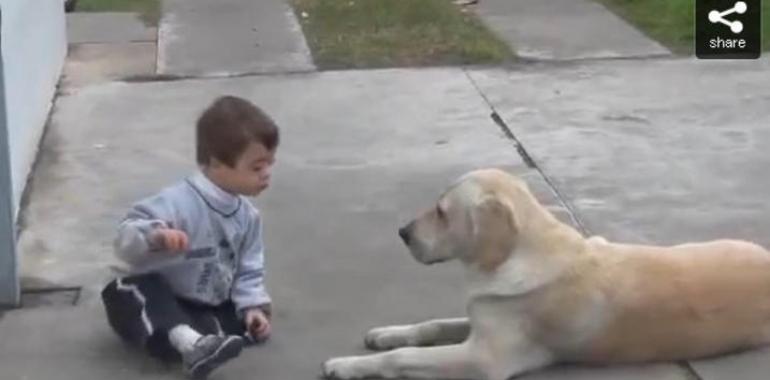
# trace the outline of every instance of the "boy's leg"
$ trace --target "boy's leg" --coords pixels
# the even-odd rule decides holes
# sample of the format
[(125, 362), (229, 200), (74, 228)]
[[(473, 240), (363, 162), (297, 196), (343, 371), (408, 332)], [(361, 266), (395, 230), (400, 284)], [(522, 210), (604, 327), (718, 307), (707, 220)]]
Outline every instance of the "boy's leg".
[(227, 335), (221, 325), (217, 312), (218, 308), (212, 306), (199, 304), (182, 299), (178, 299), (180, 306), (187, 312), (190, 317), (192, 322), (191, 326), (202, 334), (210, 334), (223, 336)]
[(151, 355), (164, 359), (170, 359), (181, 356), (187, 370), (193, 377), (202, 378), (223, 363), (239, 354), (244, 343), (240, 337), (224, 337), (216, 335), (203, 335), (193, 328), (194, 320), (201, 316), (181, 306), (165, 280), (159, 274), (145, 274), (116, 280), (107, 285), (102, 294), (109, 322), (119, 335), (130, 342), (144, 346)]
[(109, 323), (119, 336), (131, 343), (146, 348), (150, 354), (165, 360), (174, 359), (179, 357), (178, 351), (171, 344), (169, 340), (169, 331), (174, 327), (182, 325), (190, 325), (191, 321), (188, 315), (179, 306), (169, 287), (159, 274), (144, 274), (117, 279), (109, 283), (102, 292), (102, 296)]
[(238, 315), (235, 306), (232, 302), (228, 301), (217, 307), (214, 311), (220, 327), (225, 334), (230, 335), (239, 335), (248, 338), (249, 336), (246, 330), (245, 323)]
[(211, 349), (201, 351), (200, 353), (189, 358), (188, 370), (195, 377), (204, 377), (210, 372), (227, 361), (239, 355), (244, 345), (244, 338), (238, 334), (228, 334), (224, 331), (217, 315), (217, 307), (199, 304), (182, 299), (178, 302), (182, 308), (187, 311), (192, 321), (192, 327), (206, 335), (198, 343), (204, 346), (208, 345)]

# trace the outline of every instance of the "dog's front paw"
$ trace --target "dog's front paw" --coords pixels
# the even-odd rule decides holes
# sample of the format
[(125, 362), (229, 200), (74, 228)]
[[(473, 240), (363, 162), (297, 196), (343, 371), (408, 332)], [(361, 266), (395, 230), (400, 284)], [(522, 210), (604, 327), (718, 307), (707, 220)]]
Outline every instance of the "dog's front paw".
[(368, 376), (368, 374), (363, 372), (361, 366), (362, 359), (359, 357), (340, 357), (338, 358), (333, 358), (326, 361), (322, 366), (322, 373), (324, 378), (328, 379), (339, 380), (362, 379)]
[(365, 347), (371, 350), (388, 350), (401, 347), (414, 346), (418, 344), (415, 328), (411, 325), (404, 325), (402, 326), (388, 326), (375, 328), (369, 331), (365, 336)]

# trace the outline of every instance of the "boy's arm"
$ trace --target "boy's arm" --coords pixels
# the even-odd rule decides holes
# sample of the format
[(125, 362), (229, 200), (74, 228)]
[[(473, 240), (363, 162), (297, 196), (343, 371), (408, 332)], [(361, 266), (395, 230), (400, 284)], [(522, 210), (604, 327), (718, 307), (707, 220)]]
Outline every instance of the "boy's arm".
[(240, 256), (240, 261), (238, 270), (235, 276), (232, 297), (234, 303), (240, 315), (247, 309), (256, 307), (261, 309), (266, 315), (270, 316), (271, 312), (271, 298), (268, 293), (264, 281), (264, 247), (262, 237), (262, 223), (256, 210), (253, 210), (250, 216), (246, 236)]
[(127, 263), (134, 265), (142, 265), (152, 260), (152, 253), (161, 249), (158, 242), (150, 240), (152, 232), (160, 228), (176, 228), (172, 204), (161, 195), (158, 195), (141, 201), (132, 207), (119, 225), (118, 235), (114, 243), (116, 255)]

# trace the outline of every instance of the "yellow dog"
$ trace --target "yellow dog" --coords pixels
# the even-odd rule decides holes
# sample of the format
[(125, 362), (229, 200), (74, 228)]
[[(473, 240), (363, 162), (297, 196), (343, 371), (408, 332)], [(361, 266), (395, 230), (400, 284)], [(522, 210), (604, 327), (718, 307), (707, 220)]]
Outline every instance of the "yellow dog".
[(399, 231), (415, 260), (427, 264), (457, 259), (466, 267), (469, 294), (466, 318), (436, 320), (410, 325), (375, 328), (365, 336), (369, 348), (394, 350), (367, 356), (333, 358), (323, 365), (325, 376), (338, 379), (383, 378), (468, 379), (502, 380), (558, 362), (604, 364), (693, 359), (761, 345), (770, 342), (770, 253), (758, 245), (733, 239), (662, 247), (611, 243), (600, 237), (585, 238), (570, 226), (561, 223), (537, 201), (523, 181), (503, 171), (489, 169), (468, 173), (443, 193), (435, 205)]

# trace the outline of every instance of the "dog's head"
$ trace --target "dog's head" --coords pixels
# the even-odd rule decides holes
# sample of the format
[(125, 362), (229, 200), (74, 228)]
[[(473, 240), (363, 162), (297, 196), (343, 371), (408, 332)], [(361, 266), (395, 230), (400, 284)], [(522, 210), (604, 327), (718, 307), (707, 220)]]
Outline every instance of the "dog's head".
[(469, 264), (476, 264), (481, 270), (491, 271), (507, 260), (515, 248), (521, 220), (517, 216), (516, 203), (521, 194), (529, 194), (524, 183), (506, 172), (494, 169), (487, 169), (468, 173), (462, 177), (443, 193), (434, 207), (425, 211), (415, 219), (399, 230), (399, 234), (416, 260), (422, 263), (431, 264), (455, 259), (459, 259)]

